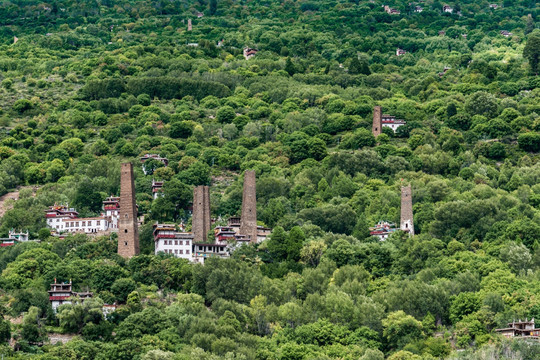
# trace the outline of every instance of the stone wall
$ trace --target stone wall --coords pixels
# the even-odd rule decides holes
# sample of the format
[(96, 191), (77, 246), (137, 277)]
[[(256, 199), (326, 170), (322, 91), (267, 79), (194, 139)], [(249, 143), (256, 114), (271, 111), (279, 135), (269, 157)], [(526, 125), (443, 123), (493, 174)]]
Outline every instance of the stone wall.
[(372, 132), (375, 137), (379, 136), (382, 132), (382, 111), (380, 106), (375, 106), (373, 110), (373, 119)]
[(414, 235), (413, 209), (412, 206), (412, 190), (411, 185), (401, 187), (401, 214), (400, 229), (409, 232), (410, 236)]
[(257, 223), (256, 200), (256, 182), (255, 171), (245, 171), (244, 179), (243, 192), (242, 209), (240, 230), (240, 234), (248, 236), (250, 242), (257, 242)]
[(193, 199), (192, 231), (194, 238), (194, 242), (207, 242), (207, 235), (211, 227), (210, 208), (209, 186), (198, 186), (194, 188)]
[(135, 193), (133, 167), (131, 163), (122, 163), (121, 168), (121, 179), (119, 221), (118, 228), (118, 254), (128, 258), (139, 254), (139, 240), (137, 218), (137, 210), (135, 200)]

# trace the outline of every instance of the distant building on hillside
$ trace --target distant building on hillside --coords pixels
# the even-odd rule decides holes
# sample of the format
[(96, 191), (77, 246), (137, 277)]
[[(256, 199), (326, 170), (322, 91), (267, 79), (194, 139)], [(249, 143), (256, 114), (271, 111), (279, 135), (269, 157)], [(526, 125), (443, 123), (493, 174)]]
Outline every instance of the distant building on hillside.
[(380, 221), (376, 226), (370, 228), (370, 235), (373, 236), (377, 237), (380, 241), (383, 241), (387, 239), (390, 235), (396, 231), (395, 224), (384, 221)]
[(373, 119), (372, 132), (375, 137), (379, 136), (382, 132), (382, 128), (385, 127), (391, 128), (394, 132), (401, 126), (405, 125), (406, 123), (404, 120), (398, 119), (394, 116), (386, 114), (382, 114), (382, 108), (379, 106), (375, 106), (373, 110)]
[(443, 71), (438, 73), (439, 77), (445, 76), (444, 75), (447, 71), (451, 69), (450, 67), (445, 66), (443, 69)]
[(444, 30), (442, 30), (438, 32), (438, 35), (441, 36), (445, 36), (446, 35), (446, 31)]
[(495, 329), (496, 332), (508, 338), (539, 339), (540, 335), (540, 329), (535, 328), (535, 321), (533, 317), (530, 321), (526, 319), (523, 321), (520, 320), (509, 323), (507, 328)]
[(401, 56), (407, 53), (407, 51), (399, 48), (397, 48), (396, 52), (396, 56)]
[[(241, 234), (241, 217), (230, 217), (227, 224), (227, 228), (231, 229), (235, 234), (235, 241), (247, 241), (248, 237), (244, 234)], [(260, 243), (265, 240), (270, 233), (271, 233), (272, 229), (257, 225), (257, 236), (256, 243)], [(222, 239), (219, 241), (223, 241), (226, 239)]]
[(498, 4), (490, 4), (489, 7), (491, 9), (497, 9), (498, 8)]
[(415, 6), (415, 10), (414, 11), (418, 13), (421, 13), (423, 10), (424, 9), (420, 6)]
[(501, 32), (500, 30), (500, 34), (506, 37), (509, 37), (513, 35), (512, 33), (506, 30), (502, 30)]
[(187, 259), (192, 262), (192, 248), (194, 235), (190, 233), (180, 232), (176, 231), (175, 224), (161, 224), (155, 223), (153, 233), (155, 244), (155, 254), (162, 252), (172, 254), (177, 257)]
[(19, 231), (18, 233), (16, 230), (12, 229), (8, 232), (8, 238), (0, 238), (0, 247), (5, 247), (14, 245), (22, 242), (26, 242), (30, 241), (29, 237), (29, 233), (28, 230), (25, 232)]
[(56, 314), (57, 309), (60, 305), (67, 304), (71, 304), (73, 300), (75, 300), (83, 302), (87, 299), (92, 297), (94, 295), (90, 292), (82, 292), (78, 293), (72, 291), (72, 284), (71, 279), (69, 282), (59, 283), (54, 278), (54, 283), (51, 284), (51, 289), (47, 292), (49, 292), (49, 300), (54, 311)]
[(199, 263), (203, 264), (207, 258), (213, 257), (226, 258), (231, 257), (227, 249), (227, 245), (223, 244), (198, 243), (196, 242), (193, 246), (192, 261), (195, 263)]
[(120, 207), (120, 197), (116, 197), (112, 195), (108, 197), (103, 201), (103, 208), (105, 217), (109, 217), (111, 220), (111, 229), (118, 229), (118, 222)]
[(153, 198), (154, 200), (161, 196), (163, 196), (163, 187), (164, 181), (158, 181), (152, 180), (152, 192)]
[(243, 55), (246, 61), (253, 57), (257, 54), (258, 50), (252, 48), (246, 47), (243, 50)]
[(66, 233), (84, 233), (90, 235), (104, 235), (113, 231), (117, 231), (118, 227), (120, 206), (120, 197), (110, 196), (103, 201), (103, 212), (99, 217), (78, 218), (78, 212), (73, 208), (71, 208), (67, 205), (54, 205), (49, 207), (45, 212), (47, 226), (52, 229), (53, 235), (61, 236)]
[(384, 5), (384, 11), (391, 15), (398, 15), (400, 14), (400, 10), (393, 8), (389, 7), (388, 5)]
[(382, 117), (382, 127), (386, 127), (390, 128), (395, 132), (401, 126), (405, 125), (407, 121), (400, 119), (396, 119), (396, 117), (391, 115), (383, 114)]
[[(157, 154), (146, 154), (140, 158), (142, 164), (149, 160), (154, 160), (158, 161), (162, 163), (166, 166), (168, 166), (168, 159)], [(148, 174), (143, 165), (143, 172), (144, 172), (146, 176)]]
[(454, 10), (451, 6), (447, 5), (443, 5), (442, 11), (446, 13), (453, 13), (453, 9)]

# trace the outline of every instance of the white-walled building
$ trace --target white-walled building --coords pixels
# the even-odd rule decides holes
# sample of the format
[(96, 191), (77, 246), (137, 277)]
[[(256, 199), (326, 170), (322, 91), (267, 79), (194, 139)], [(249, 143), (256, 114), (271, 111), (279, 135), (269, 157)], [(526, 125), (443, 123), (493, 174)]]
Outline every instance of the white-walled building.
[[(217, 257), (226, 258), (230, 257), (229, 248), (229, 243), (225, 241), (212, 244), (206, 243), (193, 243), (194, 237), (192, 233), (181, 232), (177, 231), (175, 224), (163, 224), (155, 223), (153, 232), (155, 244), (155, 255), (161, 252), (171, 254), (177, 257), (187, 259), (192, 262), (204, 264), (205, 259), (212, 257)], [(234, 232), (230, 231), (230, 235), (234, 236)], [(246, 239), (245, 242), (250, 243)], [(233, 238), (230, 236), (227, 238)]]
[(51, 285), (51, 289), (49, 291), (49, 300), (54, 311), (56, 314), (57, 309), (60, 305), (67, 304), (71, 304), (74, 298), (77, 298), (79, 301), (84, 302), (84, 300), (92, 297), (94, 295), (90, 292), (84, 292), (78, 293), (72, 291), (72, 282), (59, 283), (55, 280)]
[(453, 9), (452, 7), (448, 5), (444, 5), (443, 8), (443, 12), (448, 13), (453, 13)]
[(101, 217), (82, 218), (68, 219), (62, 219), (63, 224), (62, 228), (63, 232), (82, 233), (88, 234), (97, 233), (102, 233), (108, 231), (111, 227), (112, 224), (110, 223), (109, 218), (103, 216)]
[[(218, 227), (217, 230), (224, 229), (231, 230), (234, 232), (236, 241), (242, 241), (244, 237), (240, 232), (241, 217), (229, 217), (227, 227)], [(257, 228), (257, 243), (263, 242), (267, 237), (271, 233), (272, 229), (268, 228), (258, 225)], [(224, 233), (221, 235), (216, 234), (216, 241), (218, 241), (218, 236), (223, 237), (219, 241), (224, 241), (227, 235), (228, 234)]]
[(383, 114), (382, 117), (382, 127), (387, 127), (391, 128), (394, 132), (401, 126), (405, 125), (406, 123), (404, 120), (398, 119), (394, 116)]
[(243, 50), (243, 55), (246, 61), (253, 57), (257, 54), (258, 50), (252, 48), (246, 47)]
[(29, 234), (28, 230), (25, 232), (20, 231), (18, 232), (13, 229), (11, 229), (8, 233), (8, 238), (0, 238), (0, 247), (5, 247), (14, 245), (18, 243), (31, 241), (30, 240), (29, 238)]
[(118, 227), (119, 212), (120, 206), (119, 204), (120, 198), (111, 196), (103, 201), (103, 208), (104, 212), (98, 217), (79, 218), (76, 210), (65, 205), (56, 205), (49, 207), (46, 211), (46, 222), (48, 227), (52, 229), (53, 233), (59, 235), (69, 233), (102, 234), (108, 233), (112, 231), (117, 231)]
[(380, 221), (376, 226), (369, 229), (370, 231), (370, 235), (373, 236), (377, 237), (380, 241), (385, 241), (390, 235), (396, 231), (395, 224), (386, 222), (387, 221)]
[(212, 257), (229, 258), (230, 255), (227, 249), (227, 244), (216, 244), (194, 243), (193, 246), (192, 262), (204, 264), (204, 261), (208, 258)]
[[(161, 155), (155, 154), (145, 154), (144, 156), (140, 157), (141, 162), (143, 165), (146, 161), (151, 160), (155, 160), (160, 162), (165, 165), (163, 166), (168, 166), (168, 159), (160, 156)], [(143, 171), (147, 176), (147, 172), (144, 166), (143, 167)]]
[(163, 187), (164, 181), (157, 181), (153, 180), (152, 183), (152, 192), (153, 198), (154, 200), (158, 198), (159, 196), (163, 196)]
[(56, 205), (50, 206), (45, 212), (47, 226), (57, 232), (62, 232), (64, 224), (63, 221), (65, 219), (72, 219), (77, 218), (78, 212), (74, 208), (70, 208), (66, 205)]
[(192, 261), (192, 248), (194, 235), (190, 233), (180, 232), (176, 231), (175, 225), (171, 224), (155, 224), (153, 233), (155, 244), (155, 254), (162, 252), (172, 254), (177, 257), (187, 259)]
[(103, 208), (105, 217), (110, 218), (110, 228), (114, 229), (118, 229), (118, 224), (120, 205), (120, 197), (110, 196), (103, 201)]

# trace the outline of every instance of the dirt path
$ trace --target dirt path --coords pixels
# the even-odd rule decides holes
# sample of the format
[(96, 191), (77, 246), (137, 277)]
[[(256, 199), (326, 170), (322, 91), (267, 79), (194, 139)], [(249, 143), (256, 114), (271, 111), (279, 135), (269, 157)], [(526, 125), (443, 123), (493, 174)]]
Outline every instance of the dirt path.
[(26, 186), (24, 187), (20, 187), (16, 190), (12, 192), (7, 193), (1, 196), (0, 197), (0, 219), (5, 213), (5, 212), (13, 208), (13, 202), (8, 200), (15, 200), (15, 201), (19, 199), (19, 191), (25, 188), (29, 188), (33, 189), (33, 195), (31, 196), (35, 196), (37, 189), (36, 187)]

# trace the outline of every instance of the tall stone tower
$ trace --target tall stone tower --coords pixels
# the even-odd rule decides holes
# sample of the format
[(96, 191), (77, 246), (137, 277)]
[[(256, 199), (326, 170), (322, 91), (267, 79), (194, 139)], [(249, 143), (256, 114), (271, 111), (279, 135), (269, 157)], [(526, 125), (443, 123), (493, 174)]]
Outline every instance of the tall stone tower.
[(411, 185), (401, 187), (401, 212), (400, 229), (409, 233), (410, 236), (414, 235), (414, 224), (413, 220), (412, 199), (412, 192)]
[(198, 186), (194, 188), (193, 202), (192, 230), (194, 237), (194, 242), (206, 242), (208, 233), (211, 227), (210, 210), (210, 205), (209, 186)]
[(188, 25), (187, 29), (188, 31), (192, 31), (192, 20), (190, 19), (188, 19)]
[(240, 234), (248, 236), (251, 243), (257, 242), (257, 225), (256, 202), (256, 184), (255, 171), (249, 170), (245, 172), (243, 190), (242, 209), (240, 230)]
[(122, 163), (121, 168), (120, 210), (119, 213), (120, 218), (118, 228), (118, 255), (129, 258), (139, 254), (139, 239), (137, 217), (137, 210), (135, 200), (135, 193), (133, 169), (133, 165), (130, 163)]
[(375, 137), (379, 136), (382, 132), (382, 111), (380, 106), (375, 106), (373, 110), (373, 119), (372, 132)]

